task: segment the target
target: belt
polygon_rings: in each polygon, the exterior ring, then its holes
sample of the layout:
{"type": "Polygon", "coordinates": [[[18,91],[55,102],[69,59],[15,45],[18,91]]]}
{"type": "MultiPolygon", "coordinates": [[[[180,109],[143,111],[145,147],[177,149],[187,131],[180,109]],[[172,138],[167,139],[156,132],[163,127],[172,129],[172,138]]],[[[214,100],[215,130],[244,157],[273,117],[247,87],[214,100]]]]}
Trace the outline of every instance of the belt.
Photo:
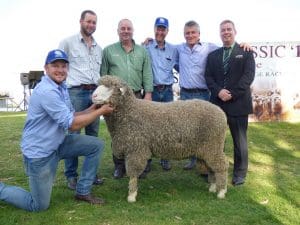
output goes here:
{"type": "Polygon", "coordinates": [[[171,85],[157,85],[153,87],[158,90],[163,90],[167,88],[173,86],[171,85]]]}
{"type": "Polygon", "coordinates": [[[195,93],[204,92],[208,92],[208,89],[195,88],[189,89],[181,87],[182,90],[190,93],[195,93]]]}
{"type": "Polygon", "coordinates": [[[138,90],[136,91],[132,89],[132,92],[133,90],[134,94],[141,93],[141,90],[138,90]]]}
{"type": "Polygon", "coordinates": [[[79,88],[85,90],[94,90],[98,87],[97,86],[96,84],[81,84],[79,85],[70,87],[73,88],[79,88]]]}
{"type": "Polygon", "coordinates": [[[141,99],[143,99],[144,95],[144,94],[143,90],[134,91],[133,89],[134,94],[136,98],[141,99]]]}

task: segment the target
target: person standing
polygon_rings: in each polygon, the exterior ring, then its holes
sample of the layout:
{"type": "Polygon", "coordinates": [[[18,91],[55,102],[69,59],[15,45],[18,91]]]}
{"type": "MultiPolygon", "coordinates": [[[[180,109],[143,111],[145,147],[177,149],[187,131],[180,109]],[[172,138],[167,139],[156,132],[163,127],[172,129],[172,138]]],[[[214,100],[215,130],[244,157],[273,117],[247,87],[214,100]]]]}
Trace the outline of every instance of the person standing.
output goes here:
{"type": "MultiPolygon", "coordinates": [[[[134,30],[132,22],[128,19],[122,19],[118,24],[117,33],[118,31],[119,41],[104,48],[100,75],[116,75],[126,82],[134,92],[137,98],[142,98],[146,100],[152,100],[153,82],[153,77],[151,69],[151,63],[146,50],[141,46],[136,44],[133,38],[133,34],[134,30]]],[[[124,159],[119,159],[113,156],[113,160],[115,167],[113,178],[122,178],[126,172],[124,159]]],[[[139,176],[143,179],[150,170],[150,158],[149,160],[143,174],[139,176]]]]}
{"type": "Polygon", "coordinates": [[[211,102],[221,107],[226,114],[229,127],[233,141],[234,149],[234,163],[232,183],[234,186],[244,184],[248,168],[248,148],[247,139],[248,117],[253,111],[250,87],[255,77],[255,61],[252,51],[246,52],[235,42],[236,31],[234,23],[230,20],[225,20],[220,23],[220,36],[224,46],[209,54],[207,61],[205,76],[206,81],[211,93],[211,102]]]}
{"type": "Polygon", "coordinates": [[[58,164],[60,160],[80,156],[84,156],[83,166],[76,187],[75,199],[93,204],[103,204],[104,200],[91,195],[91,189],[93,181],[97,171],[101,154],[105,144],[98,138],[91,136],[76,134],[67,134],[68,130],[77,130],[88,125],[101,115],[106,115],[112,112],[113,108],[108,105],[103,105],[100,109],[93,105],[81,112],[75,112],[71,103],[65,82],[67,75],[69,61],[66,53],[59,49],[56,49],[49,52],[46,58],[44,67],[45,74],[35,88],[31,96],[28,111],[21,142],[21,148],[23,156],[24,166],[27,175],[29,179],[29,192],[19,187],[7,185],[0,181],[0,200],[6,202],[24,210],[31,211],[40,211],[45,210],[49,207],[51,194],[58,164]]]}
{"type": "MultiPolygon", "coordinates": [[[[200,27],[198,23],[192,20],[185,23],[184,28],[184,37],[187,42],[178,45],[179,63],[179,71],[180,100],[199,99],[208,101],[210,97],[210,93],[206,84],[204,76],[206,62],[208,54],[218,48],[218,46],[212,43],[200,42],[200,27]]],[[[190,160],[183,168],[187,170],[194,168],[196,164],[197,159],[194,155],[190,160]]],[[[206,175],[207,173],[206,168],[201,162],[201,174],[206,175]]]]}
{"type": "MultiPolygon", "coordinates": [[[[165,41],[167,35],[169,30],[169,20],[163,17],[159,17],[155,19],[154,29],[154,33],[155,39],[147,40],[146,41],[145,47],[150,57],[153,76],[153,84],[154,86],[152,94],[152,100],[159,102],[170,102],[174,100],[172,85],[173,85],[174,81],[173,69],[178,69],[178,56],[176,46],[173,45],[165,41]]],[[[171,169],[171,166],[168,160],[164,159],[160,159],[160,163],[163,169],[167,171],[171,169]]]]}
{"type": "MultiPolygon", "coordinates": [[[[67,83],[68,89],[72,103],[76,111],[80,111],[92,105],[91,95],[96,88],[100,75],[100,69],[102,57],[102,48],[97,43],[92,35],[95,32],[97,23],[97,14],[91,10],[84,10],[81,14],[79,24],[80,22],[80,32],[61,41],[58,48],[66,52],[69,58],[69,73],[67,79],[67,83]]],[[[67,186],[71,189],[75,190],[78,175],[77,171],[78,165],[78,157],[65,160],[65,175],[67,179],[67,186]]],[[[98,137],[99,125],[99,118],[95,118],[95,120],[85,128],[85,134],[88,135],[98,137]]],[[[96,175],[94,182],[95,186],[103,183],[102,179],[96,175]]],[[[80,130],[72,132],[75,133],[80,133],[80,130]]]]}
{"type": "MultiPolygon", "coordinates": [[[[180,100],[199,99],[209,101],[210,97],[210,92],[208,89],[205,78],[205,71],[208,54],[215,50],[219,48],[216,44],[205,42],[200,42],[200,27],[198,23],[192,20],[185,23],[184,28],[184,35],[186,42],[178,46],[179,61],[180,77],[179,75],[180,95],[180,100]]],[[[189,170],[195,167],[197,160],[197,158],[193,156],[191,159],[184,167],[185,170],[189,170]]],[[[200,171],[201,175],[207,176],[207,169],[204,163],[200,160],[200,171]]],[[[240,46],[245,50],[250,51],[248,50],[252,48],[247,44],[243,42],[240,46]]]]}

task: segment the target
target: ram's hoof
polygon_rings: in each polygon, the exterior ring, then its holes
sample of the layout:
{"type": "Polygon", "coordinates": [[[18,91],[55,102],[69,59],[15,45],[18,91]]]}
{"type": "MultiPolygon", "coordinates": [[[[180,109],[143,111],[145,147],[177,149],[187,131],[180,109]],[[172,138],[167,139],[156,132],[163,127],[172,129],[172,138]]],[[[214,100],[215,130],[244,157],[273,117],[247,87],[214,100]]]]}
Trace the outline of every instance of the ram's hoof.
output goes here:
{"type": "Polygon", "coordinates": [[[136,202],[136,200],[137,192],[135,192],[133,193],[128,195],[127,201],[130,203],[136,202]]]}
{"type": "Polygon", "coordinates": [[[215,193],[216,191],[216,183],[211,183],[210,187],[209,188],[209,192],[211,192],[215,193]]]}
{"type": "Polygon", "coordinates": [[[217,197],[220,199],[224,199],[225,197],[225,195],[227,191],[226,189],[222,189],[218,192],[217,197]]]}

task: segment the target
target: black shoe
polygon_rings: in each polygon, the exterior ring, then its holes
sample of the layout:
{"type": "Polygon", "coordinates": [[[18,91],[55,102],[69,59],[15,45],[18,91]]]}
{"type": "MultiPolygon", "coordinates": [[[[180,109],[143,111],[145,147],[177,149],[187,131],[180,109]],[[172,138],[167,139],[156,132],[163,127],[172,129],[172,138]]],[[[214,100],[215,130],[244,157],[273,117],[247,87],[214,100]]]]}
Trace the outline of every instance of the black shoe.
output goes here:
{"type": "MultiPolygon", "coordinates": [[[[67,183],[67,187],[72,190],[75,190],[76,188],[77,182],[77,178],[75,177],[71,177],[73,178],[68,178],[67,183]]],[[[93,180],[93,185],[100,185],[104,183],[104,180],[100,178],[96,175],[94,181],[93,180]]]]}
{"type": "Polygon", "coordinates": [[[232,185],[235,186],[241,185],[245,183],[245,178],[241,177],[234,177],[232,180],[232,185]]]}
{"type": "Polygon", "coordinates": [[[145,173],[149,173],[151,170],[151,164],[152,160],[151,159],[147,161],[147,163],[146,167],[144,171],[145,173]]]}
{"type": "Polygon", "coordinates": [[[185,170],[190,170],[194,168],[196,166],[197,158],[192,157],[190,161],[182,168],[185,170]]]}
{"type": "Polygon", "coordinates": [[[151,160],[149,160],[148,159],[147,164],[143,172],[142,173],[141,175],[140,173],[139,179],[143,179],[146,178],[147,174],[151,171],[151,160]]]}
{"type": "Polygon", "coordinates": [[[99,175],[96,175],[94,180],[93,185],[102,185],[104,182],[105,181],[101,178],[97,176],[99,175]]]}
{"type": "Polygon", "coordinates": [[[125,174],[125,169],[121,167],[116,167],[116,168],[113,175],[114,178],[117,179],[123,178],[125,174]]]}
{"type": "Polygon", "coordinates": [[[171,166],[168,160],[163,160],[163,158],[160,162],[161,165],[163,170],[167,171],[171,169],[171,166]]]}
{"type": "Polygon", "coordinates": [[[145,179],[148,173],[144,171],[143,170],[142,174],[139,174],[141,175],[137,178],[141,179],[145,179]]]}
{"type": "Polygon", "coordinates": [[[76,194],[75,197],[76,200],[83,201],[87,202],[91,204],[103,204],[105,203],[104,199],[99,198],[91,195],[91,194],[86,195],[82,195],[76,194]]]}
{"type": "Polygon", "coordinates": [[[208,174],[200,174],[200,175],[208,184],[208,174]]]}
{"type": "Polygon", "coordinates": [[[72,190],[75,190],[76,188],[77,182],[77,178],[75,177],[70,177],[72,178],[68,178],[67,181],[67,187],[72,190]]]}

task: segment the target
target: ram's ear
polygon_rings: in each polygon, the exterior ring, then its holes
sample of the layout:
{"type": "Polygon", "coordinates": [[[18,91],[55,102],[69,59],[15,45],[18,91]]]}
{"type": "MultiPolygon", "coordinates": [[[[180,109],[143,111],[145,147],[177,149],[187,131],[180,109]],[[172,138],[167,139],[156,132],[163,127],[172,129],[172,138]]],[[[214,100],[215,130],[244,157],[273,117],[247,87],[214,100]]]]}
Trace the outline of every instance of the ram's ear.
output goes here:
{"type": "Polygon", "coordinates": [[[126,90],[126,88],[122,87],[120,89],[122,95],[124,95],[126,90]]]}

